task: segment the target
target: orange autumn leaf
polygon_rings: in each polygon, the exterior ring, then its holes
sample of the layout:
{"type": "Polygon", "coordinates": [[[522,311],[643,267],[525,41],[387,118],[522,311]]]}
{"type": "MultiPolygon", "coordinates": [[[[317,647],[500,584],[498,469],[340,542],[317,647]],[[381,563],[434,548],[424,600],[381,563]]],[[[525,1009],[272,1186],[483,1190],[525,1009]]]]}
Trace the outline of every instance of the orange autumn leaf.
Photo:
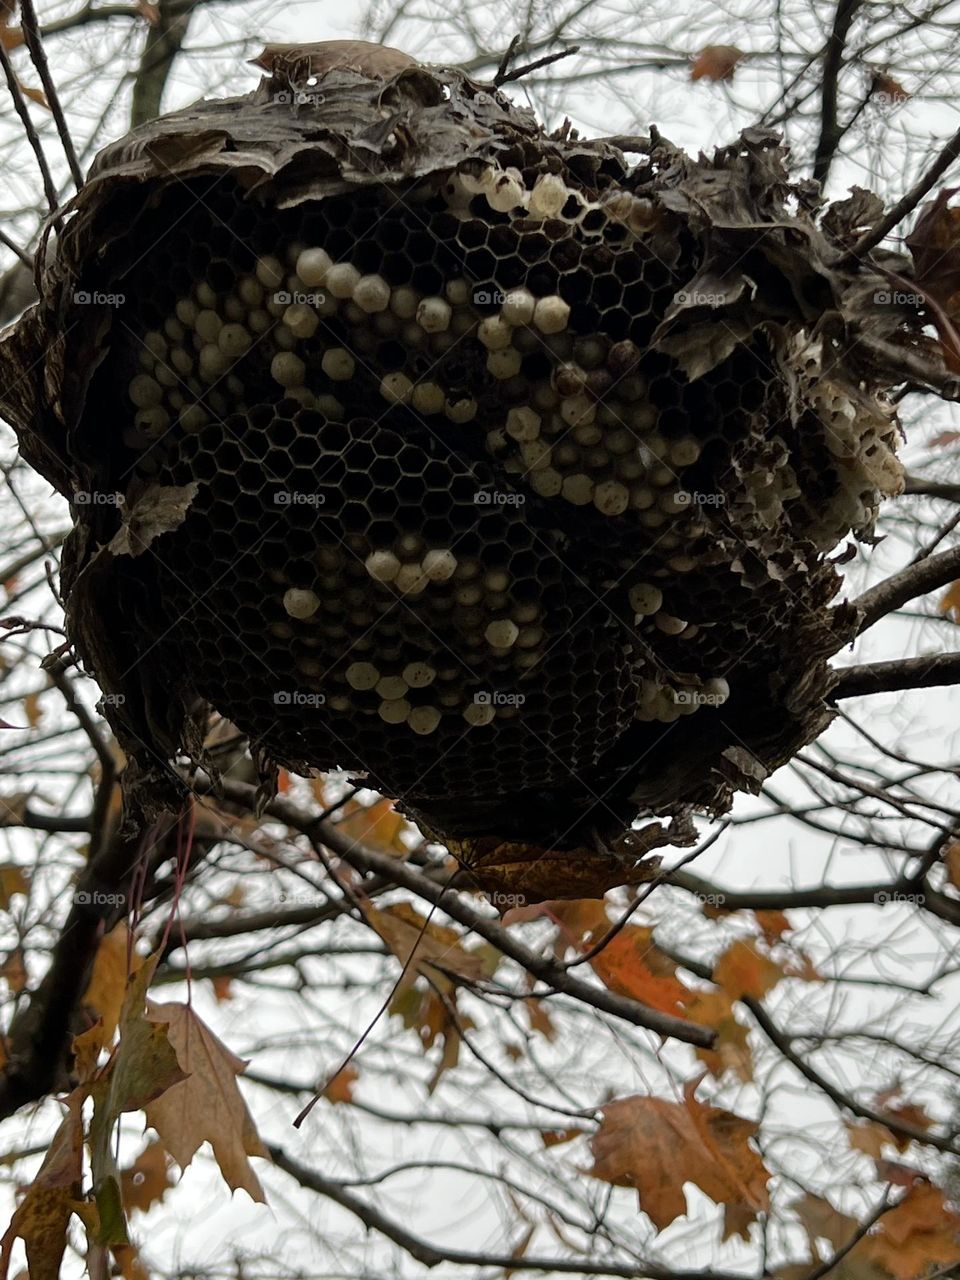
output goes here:
{"type": "Polygon", "coordinates": [[[545,1148],[549,1148],[569,1142],[588,1131],[584,1129],[573,1127],[562,1130],[547,1130],[541,1131],[541,1139],[545,1148]]]}
{"type": "Polygon", "coordinates": [[[609,1183],[637,1189],[640,1208],[661,1231],[687,1210],[683,1184],[692,1182],[718,1205],[731,1206],[737,1232],[770,1207],[767,1186],[769,1175],[758,1153],[749,1144],[759,1125],[731,1112],[698,1101],[694,1095],[697,1082],[687,1082],[683,1103],[653,1097],[631,1096],[602,1107],[603,1121],[590,1143],[595,1163],[589,1173],[609,1183]]]}
{"type": "MultiPolygon", "coordinates": [[[[0,910],[9,911],[12,896],[18,894],[26,897],[29,893],[30,883],[28,871],[19,865],[10,863],[0,865],[0,910]]],[[[5,825],[0,817],[0,826],[5,825]]]]}
{"type": "Polygon", "coordinates": [[[408,851],[400,836],[408,828],[404,818],[395,810],[393,800],[384,798],[367,807],[352,802],[347,806],[344,817],[337,821],[338,832],[359,843],[382,851],[404,854],[408,851]]]}
{"type": "MultiPolygon", "coordinates": [[[[653,940],[653,931],[645,926],[626,925],[588,962],[606,987],[617,994],[632,998],[662,1012],[678,1014],[691,993],[676,977],[676,965],[660,951],[653,940]]],[[[611,926],[602,901],[581,900],[570,902],[553,902],[548,905],[548,914],[559,922],[569,940],[583,952],[589,951],[611,926]]]]}
{"type": "Polygon", "coordinates": [[[701,50],[692,61],[690,76],[692,81],[707,79],[713,81],[731,80],[737,66],[744,57],[746,53],[734,45],[708,45],[701,50]]]}
{"type": "Polygon", "coordinates": [[[768,957],[759,952],[752,941],[741,939],[732,943],[716,962],[713,972],[713,979],[733,1000],[745,997],[760,999],[774,987],[784,977],[783,970],[768,957]]]}
{"type": "Polygon", "coordinates": [[[21,28],[12,28],[8,27],[5,22],[0,22],[0,41],[8,52],[21,46],[25,42],[21,28]]]}
{"type": "Polygon", "coordinates": [[[792,931],[793,927],[784,911],[780,910],[754,910],[753,915],[767,943],[771,945],[780,940],[784,933],[792,931]]]}
{"type": "Polygon", "coordinates": [[[955,622],[960,623],[960,580],[950,586],[940,602],[941,612],[955,622]]]}
{"type": "Polygon", "coordinates": [[[27,973],[22,949],[18,946],[14,948],[5,956],[0,964],[0,978],[4,979],[12,993],[18,993],[25,988],[27,981],[27,973]]]}
{"type": "Polygon", "coordinates": [[[336,1073],[330,1080],[324,1089],[322,1096],[328,1099],[332,1104],[344,1104],[352,1102],[354,1087],[359,1077],[358,1071],[351,1065],[347,1065],[336,1073]]]}
{"type": "Polygon", "coordinates": [[[131,1166],[121,1170],[120,1179],[122,1202],[127,1211],[135,1209],[145,1213],[155,1204],[162,1200],[167,1190],[175,1184],[171,1171],[171,1160],[161,1143],[154,1141],[147,1145],[131,1166]]]}
{"type": "Polygon", "coordinates": [[[894,1142],[893,1136],[886,1127],[875,1122],[858,1121],[856,1122],[847,1122],[845,1126],[851,1147],[876,1160],[881,1159],[883,1146],[894,1142]]]}
{"type": "Polygon", "coordinates": [[[531,1030],[543,1035],[549,1042],[555,1040],[557,1032],[546,1006],[545,1002],[534,997],[528,997],[524,1000],[524,1004],[530,1024],[531,1030]]]}
{"type": "Polygon", "coordinates": [[[874,1231],[855,1246],[850,1255],[855,1261],[869,1261],[879,1265],[896,1280],[920,1280],[932,1272],[951,1267],[960,1261],[960,1216],[949,1207],[944,1192],[930,1183],[923,1183],[909,1189],[900,1203],[880,1218],[874,1231]]]}
{"type": "Polygon", "coordinates": [[[454,972],[469,981],[477,981],[489,976],[489,957],[476,951],[468,951],[463,947],[460,935],[452,928],[429,921],[407,903],[400,903],[381,910],[365,903],[362,910],[368,922],[404,966],[413,959],[401,986],[407,986],[426,965],[432,973],[454,972]]]}
{"type": "MultiPolygon", "coordinates": [[[[101,1022],[101,1044],[105,1046],[111,1042],[119,1020],[127,987],[129,934],[125,923],[121,922],[100,941],[87,987],[82,1001],[101,1022]]],[[[133,954],[131,958],[134,973],[140,968],[143,959],[133,954]]]]}
{"type": "Polygon", "coordinates": [[[216,1001],[220,1003],[228,1001],[233,998],[232,985],[233,979],[228,975],[218,975],[212,978],[211,983],[216,1001]]]}
{"type": "Polygon", "coordinates": [[[748,1028],[737,1021],[734,1003],[729,995],[722,990],[696,991],[685,1007],[684,1016],[694,1022],[711,1027],[717,1034],[712,1048],[697,1048],[696,1053],[699,1059],[717,1079],[729,1070],[746,1084],[753,1079],[753,1056],[750,1046],[748,1028]]]}

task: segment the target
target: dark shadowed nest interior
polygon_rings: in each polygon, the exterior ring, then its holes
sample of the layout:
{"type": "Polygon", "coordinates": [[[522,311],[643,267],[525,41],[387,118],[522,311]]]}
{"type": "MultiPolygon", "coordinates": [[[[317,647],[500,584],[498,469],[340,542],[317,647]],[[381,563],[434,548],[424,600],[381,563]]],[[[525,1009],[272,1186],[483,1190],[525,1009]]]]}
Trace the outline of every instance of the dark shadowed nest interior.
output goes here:
{"type": "Polygon", "coordinates": [[[855,610],[838,603],[837,552],[849,535],[868,539],[879,501],[901,487],[890,377],[871,365],[857,334],[910,344],[917,321],[872,299],[885,278],[840,257],[880,204],[864,192],[824,210],[813,184],[790,185],[779,138],[755,129],[712,158],[688,158],[656,133],[629,146],[545,132],[530,113],[459,73],[412,67],[386,82],[343,71],[325,77],[321,93],[281,92],[269,77],[248,97],[205,102],[142,127],[101,153],[41,271],[41,299],[1,344],[3,404],[29,461],[71,500],[74,523],[62,567],[70,639],[107,696],[103,707],[129,758],[128,789],[141,813],[172,803],[172,763],[201,760],[210,707],[246,734],[267,781],[278,763],[298,773],[342,767],[387,795],[470,862],[501,843],[564,851],[613,848],[638,817],[674,819],[663,839],[688,840],[691,811],[718,813],[819,733],[830,720],[828,659],[853,636],[855,610]]]}

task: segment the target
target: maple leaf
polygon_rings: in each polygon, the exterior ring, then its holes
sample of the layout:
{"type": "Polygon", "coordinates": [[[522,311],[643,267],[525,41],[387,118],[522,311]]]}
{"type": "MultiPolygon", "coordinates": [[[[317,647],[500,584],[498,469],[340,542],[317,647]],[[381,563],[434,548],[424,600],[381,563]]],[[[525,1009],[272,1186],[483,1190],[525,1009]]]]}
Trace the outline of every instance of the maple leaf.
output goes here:
{"type": "Polygon", "coordinates": [[[582,1128],[573,1127],[562,1130],[541,1130],[541,1139],[545,1148],[549,1148],[566,1143],[582,1135],[588,1131],[582,1128]]]}
{"type": "Polygon", "coordinates": [[[760,952],[751,940],[740,939],[733,942],[717,961],[713,970],[713,981],[735,1000],[745,996],[760,999],[778,984],[784,975],[782,968],[760,952]]]}
{"type": "MultiPolygon", "coordinates": [[[[616,993],[639,1001],[659,1011],[677,1015],[691,991],[676,978],[676,966],[654,943],[652,929],[642,926],[626,925],[588,962],[607,988],[616,993]]],[[[587,951],[610,929],[611,924],[602,902],[583,900],[578,902],[557,902],[549,904],[547,913],[559,923],[572,942],[582,951],[587,951]]]]}
{"type": "Polygon", "coordinates": [[[243,1188],[255,1201],[264,1202],[264,1193],[247,1157],[267,1155],[236,1081],[248,1064],[231,1052],[187,1004],[150,1004],[147,1017],[153,1025],[164,1028],[183,1076],[146,1107],[146,1118],[181,1169],[187,1168],[203,1141],[209,1141],[222,1174],[232,1190],[243,1188]]]}
{"type": "Polygon", "coordinates": [[[924,1183],[908,1190],[903,1200],[879,1219],[875,1231],[858,1243],[852,1252],[854,1258],[864,1258],[879,1264],[896,1280],[920,1280],[931,1272],[960,1262],[960,1215],[949,1208],[943,1191],[930,1183],[924,1183]]]}
{"type": "Polygon", "coordinates": [[[696,1055],[714,1076],[719,1078],[726,1070],[732,1071],[745,1083],[753,1080],[753,1059],[749,1041],[749,1029],[737,1020],[734,1002],[724,990],[704,990],[695,992],[686,1004],[684,1016],[697,1023],[708,1026],[717,1033],[713,1048],[697,1048],[696,1055]]]}
{"type": "MultiPolygon", "coordinates": [[[[127,986],[129,935],[126,924],[121,922],[100,941],[83,1001],[100,1021],[102,1034],[101,1043],[107,1046],[112,1039],[120,1018],[127,986]]],[[[136,971],[143,961],[131,952],[131,957],[136,971]]]]}
{"type": "Polygon", "coordinates": [[[692,81],[703,79],[714,81],[732,80],[736,67],[746,55],[744,51],[733,45],[708,45],[699,52],[692,62],[690,76],[692,81]]]}
{"type": "Polygon", "coordinates": [[[25,988],[27,981],[27,975],[23,950],[18,946],[7,953],[0,964],[0,976],[6,981],[11,992],[18,993],[25,988]]]}
{"type": "Polygon", "coordinates": [[[894,1138],[892,1134],[886,1127],[875,1122],[859,1121],[855,1122],[846,1122],[845,1126],[851,1147],[876,1160],[881,1158],[884,1144],[894,1144],[894,1138]]]}
{"type": "Polygon", "coordinates": [[[535,997],[528,997],[524,1000],[524,1004],[530,1024],[531,1030],[540,1034],[549,1041],[555,1040],[557,1032],[546,1006],[545,1002],[535,997]]]}
{"type": "Polygon", "coordinates": [[[960,188],[945,188],[938,193],[934,200],[921,206],[915,226],[905,240],[914,261],[914,280],[945,306],[960,289],[960,208],[951,208],[949,202],[960,188]]]}
{"type": "Polygon", "coordinates": [[[639,1206],[660,1231],[687,1211],[683,1185],[691,1181],[719,1205],[730,1206],[739,1231],[769,1207],[767,1184],[769,1175],[758,1153],[748,1145],[759,1125],[728,1111],[698,1101],[694,1095],[698,1081],[686,1084],[683,1103],[636,1095],[602,1106],[603,1121],[590,1143],[595,1162],[590,1174],[615,1185],[633,1187],[638,1191],[639,1206]]]}
{"type": "Polygon", "coordinates": [[[65,1099],[67,1112],[55,1134],[37,1174],[14,1213],[0,1244],[0,1278],[6,1280],[14,1240],[19,1237],[25,1244],[30,1280],[59,1280],[61,1263],[65,1249],[67,1228],[80,1194],[83,1142],[82,1109],[83,1096],[78,1090],[65,1099]]]}
{"type": "Polygon", "coordinates": [[[772,945],[781,939],[782,935],[793,930],[793,926],[784,911],[778,910],[761,910],[753,910],[754,917],[768,945],[772,945]]]}
{"type": "MultiPolygon", "coordinates": [[[[25,869],[15,864],[7,863],[0,866],[0,910],[9,911],[11,897],[16,894],[27,896],[29,892],[30,882],[29,877],[25,869]]],[[[0,826],[6,825],[4,821],[3,809],[10,797],[0,803],[0,826]]]]}
{"type": "Polygon", "coordinates": [[[955,622],[960,623],[960,580],[950,586],[940,603],[941,612],[955,622]]]}
{"type": "Polygon", "coordinates": [[[132,1164],[121,1171],[120,1178],[122,1203],[125,1209],[146,1212],[155,1204],[162,1200],[167,1190],[175,1184],[171,1175],[170,1158],[161,1143],[154,1141],[148,1144],[132,1164]]]}
{"type": "Polygon", "coordinates": [[[404,966],[410,965],[399,987],[408,986],[418,973],[428,967],[432,975],[454,972],[469,981],[476,982],[490,974],[488,959],[479,953],[466,951],[456,930],[427,920],[408,903],[401,903],[380,910],[365,902],[362,906],[367,921],[404,966]]]}
{"type": "Polygon", "coordinates": [[[402,839],[403,834],[411,830],[410,826],[394,806],[394,802],[387,797],[365,806],[353,800],[346,806],[345,816],[336,822],[338,832],[359,843],[388,853],[408,855],[409,849],[402,839]]]}
{"type": "Polygon", "coordinates": [[[113,1136],[116,1123],[123,1112],[141,1110],[184,1078],[165,1026],[150,1021],[146,1016],[146,993],[156,965],[156,956],[141,967],[130,979],[119,1021],[119,1041],[108,1063],[89,1089],[94,1105],[89,1137],[94,1190],[99,1217],[98,1243],[108,1245],[128,1243],[120,1189],[120,1176],[114,1152],[113,1136]]]}
{"type": "Polygon", "coordinates": [[[354,1086],[359,1076],[358,1071],[352,1065],[348,1065],[336,1073],[329,1081],[323,1091],[323,1096],[335,1104],[350,1103],[353,1099],[354,1086]]]}
{"type": "Polygon", "coordinates": [[[812,1249],[817,1257],[821,1256],[816,1242],[822,1238],[829,1243],[832,1252],[837,1252],[850,1242],[857,1233],[859,1224],[856,1218],[838,1211],[824,1198],[808,1192],[791,1205],[807,1233],[812,1249]]]}

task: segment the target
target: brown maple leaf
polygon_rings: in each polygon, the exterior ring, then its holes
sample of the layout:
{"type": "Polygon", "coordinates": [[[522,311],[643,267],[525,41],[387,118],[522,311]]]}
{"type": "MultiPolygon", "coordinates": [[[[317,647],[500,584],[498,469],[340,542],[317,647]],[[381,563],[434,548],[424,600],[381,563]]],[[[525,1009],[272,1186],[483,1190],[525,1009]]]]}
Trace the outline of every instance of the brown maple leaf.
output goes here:
{"type": "Polygon", "coordinates": [[[589,1173],[615,1185],[636,1188],[640,1207],[660,1230],[687,1212],[683,1184],[693,1181],[715,1204],[727,1206],[728,1221],[738,1233],[770,1206],[767,1185],[769,1174],[759,1154],[748,1144],[757,1132],[757,1124],[733,1113],[699,1101],[694,1097],[697,1081],[687,1082],[683,1103],[636,1095],[602,1106],[603,1122],[590,1142],[595,1164],[589,1173]]]}
{"type": "Polygon", "coordinates": [[[692,81],[703,79],[714,81],[727,81],[732,80],[736,67],[746,55],[744,51],[733,45],[721,45],[707,45],[693,59],[690,75],[692,81]]]}

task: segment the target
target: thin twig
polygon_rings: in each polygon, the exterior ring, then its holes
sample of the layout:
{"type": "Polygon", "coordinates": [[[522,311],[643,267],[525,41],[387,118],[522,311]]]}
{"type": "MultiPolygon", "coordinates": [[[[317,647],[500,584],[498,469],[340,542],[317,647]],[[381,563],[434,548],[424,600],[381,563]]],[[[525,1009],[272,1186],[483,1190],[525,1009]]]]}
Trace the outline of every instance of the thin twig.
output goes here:
{"type": "Polygon", "coordinates": [[[575,54],[580,50],[580,45],[573,45],[567,49],[553,54],[547,55],[539,59],[508,72],[501,77],[498,71],[498,77],[493,82],[496,88],[507,83],[514,82],[531,73],[575,54]]]}
{"type": "Polygon", "coordinates": [[[910,213],[930,190],[941,176],[960,155],[960,129],[949,141],[929,168],[906,194],[889,210],[875,227],[864,233],[852,248],[838,261],[837,266],[847,265],[854,259],[860,258],[881,242],[890,231],[899,224],[906,215],[910,213]]]}
{"type": "Polygon", "coordinates": [[[14,70],[8,52],[0,40],[0,61],[14,107],[23,127],[24,132],[35,155],[41,173],[44,191],[50,213],[55,214],[60,206],[56,189],[39,136],[30,117],[20,82],[14,70]]]}
{"type": "Polygon", "coordinates": [[[83,175],[54,82],[50,72],[39,29],[33,0],[21,0],[21,27],[26,45],[39,76],[60,137],[64,152],[77,190],[83,185],[83,175]]]}

